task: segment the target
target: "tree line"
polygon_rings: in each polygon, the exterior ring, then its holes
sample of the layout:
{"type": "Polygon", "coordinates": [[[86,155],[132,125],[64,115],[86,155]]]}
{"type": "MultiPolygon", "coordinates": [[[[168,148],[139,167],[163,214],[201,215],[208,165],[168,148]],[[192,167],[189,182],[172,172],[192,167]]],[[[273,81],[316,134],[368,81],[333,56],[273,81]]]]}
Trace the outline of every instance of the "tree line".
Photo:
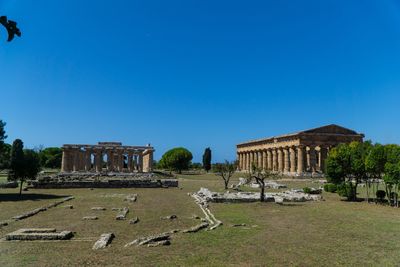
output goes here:
{"type": "Polygon", "coordinates": [[[20,139],[15,139],[11,145],[4,142],[7,137],[5,129],[6,123],[0,119],[0,170],[8,169],[8,181],[20,181],[20,193],[21,195],[23,182],[28,179],[35,179],[37,175],[41,170],[43,168],[60,168],[61,164],[62,152],[61,148],[55,147],[32,149],[24,149],[23,141],[20,139]]]}
{"type": "Polygon", "coordinates": [[[378,143],[373,144],[370,140],[362,143],[358,142],[354,142],[347,144],[341,144],[331,150],[326,160],[326,174],[328,182],[332,183],[336,186],[338,194],[352,201],[357,201],[357,190],[360,184],[365,184],[367,199],[368,203],[373,195],[378,199],[383,199],[386,197],[389,204],[399,206],[398,197],[400,181],[400,146],[394,144],[382,145],[378,143]],[[379,187],[380,183],[385,187],[382,191],[379,187]]]}

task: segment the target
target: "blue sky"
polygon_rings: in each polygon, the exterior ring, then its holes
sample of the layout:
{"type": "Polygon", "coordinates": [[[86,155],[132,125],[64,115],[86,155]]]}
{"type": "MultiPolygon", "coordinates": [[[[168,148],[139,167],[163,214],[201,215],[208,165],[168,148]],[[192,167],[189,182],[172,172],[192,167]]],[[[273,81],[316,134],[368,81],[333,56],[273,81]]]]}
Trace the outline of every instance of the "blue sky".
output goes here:
{"type": "Polygon", "coordinates": [[[99,141],[119,141],[131,145],[142,145],[150,143],[156,147],[156,160],[168,149],[177,146],[187,147],[194,155],[194,161],[200,161],[204,148],[211,146],[215,161],[235,158],[235,144],[251,139],[266,137],[336,123],[366,134],[366,138],[383,143],[400,143],[400,2],[391,0],[261,1],[185,1],[108,1],[92,0],[44,1],[0,0],[0,14],[17,21],[23,36],[7,44],[5,29],[0,28],[0,118],[7,122],[8,142],[21,137],[27,147],[43,146],[60,146],[65,143],[95,143],[99,141]]]}

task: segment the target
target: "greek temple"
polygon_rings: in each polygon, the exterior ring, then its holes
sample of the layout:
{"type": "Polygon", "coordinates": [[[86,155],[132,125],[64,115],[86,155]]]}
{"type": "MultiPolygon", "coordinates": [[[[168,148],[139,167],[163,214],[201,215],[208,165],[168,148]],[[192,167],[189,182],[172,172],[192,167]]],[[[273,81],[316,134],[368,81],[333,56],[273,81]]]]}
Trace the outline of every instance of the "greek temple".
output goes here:
{"type": "Polygon", "coordinates": [[[63,145],[62,150],[63,150],[61,172],[93,172],[97,173],[104,172],[125,172],[129,173],[134,172],[151,172],[152,170],[154,148],[149,145],[147,146],[124,146],[119,142],[100,142],[96,145],[90,145],[68,144],[63,145]]]}
{"type": "Polygon", "coordinates": [[[299,176],[322,173],[324,172],[324,162],[327,157],[329,150],[341,143],[349,143],[353,141],[363,142],[364,134],[358,133],[356,131],[345,128],[338,125],[333,124],[313,129],[267,138],[249,141],[237,145],[237,157],[239,170],[244,171],[249,171],[253,163],[260,168],[293,176],[299,176]]]}

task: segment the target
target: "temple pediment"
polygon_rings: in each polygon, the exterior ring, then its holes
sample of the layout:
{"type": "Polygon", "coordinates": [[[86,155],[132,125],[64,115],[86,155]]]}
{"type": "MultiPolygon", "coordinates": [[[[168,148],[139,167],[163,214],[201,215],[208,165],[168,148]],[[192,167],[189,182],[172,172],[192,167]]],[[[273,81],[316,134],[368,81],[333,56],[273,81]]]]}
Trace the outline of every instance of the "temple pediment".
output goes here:
{"type": "Polygon", "coordinates": [[[325,126],[324,126],[308,130],[300,132],[303,133],[323,134],[335,134],[352,135],[356,135],[360,134],[353,130],[351,130],[341,126],[333,124],[325,126]]]}

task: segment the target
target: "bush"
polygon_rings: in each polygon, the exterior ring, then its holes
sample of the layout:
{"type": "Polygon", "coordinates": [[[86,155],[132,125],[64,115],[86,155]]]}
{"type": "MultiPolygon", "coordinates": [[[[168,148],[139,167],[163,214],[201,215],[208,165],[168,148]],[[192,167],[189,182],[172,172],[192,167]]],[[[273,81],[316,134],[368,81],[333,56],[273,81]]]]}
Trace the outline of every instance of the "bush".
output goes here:
{"type": "Polygon", "coordinates": [[[383,190],[377,190],[376,193],[376,197],[380,202],[384,202],[382,201],[384,200],[386,196],[386,192],[383,190]]]}
{"type": "Polygon", "coordinates": [[[337,190],[337,186],[336,184],[328,183],[324,185],[324,191],[332,193],[335,193],[337,190]]]}
{"type": "Polygon", "coordinates": [[[308,187],[304,187],[303,190],[303,192],[307,194],[311,194],[312,190],[312,189],[308,187]]]}
{"type": "Polygon", "coordinates": [[[337,192],[341,197],[345,197],[349,200],[354,200],[356,197],[354,193],[354,191],[349,183],[343,183],[337,186],[337,192]]]}

